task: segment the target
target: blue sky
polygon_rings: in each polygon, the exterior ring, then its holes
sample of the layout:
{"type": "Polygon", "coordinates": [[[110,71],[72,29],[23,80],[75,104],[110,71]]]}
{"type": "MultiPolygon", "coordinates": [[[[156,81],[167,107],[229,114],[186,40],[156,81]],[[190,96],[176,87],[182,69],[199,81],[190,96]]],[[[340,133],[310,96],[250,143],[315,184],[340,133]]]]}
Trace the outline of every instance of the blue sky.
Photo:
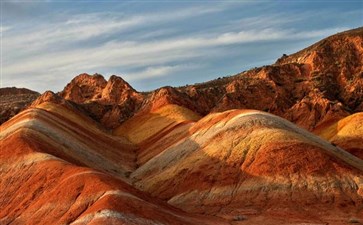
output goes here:
{"type": "Polygon", "coordinates": [[[210,80],[222,76],[231,75],[258,66],[270,64],[283,54],[290,54],[308,46],[321,39],[338,32],[362,26],[363,22],[363,1],[177,1],[31,1],[1,0],[1,83],[2,87],[12,86],[25,87],[41,92],[47,90],[60,91],[75,76],[84,72],[91,74],[96,73],[102,74],[107,78],[113,74],[121,76],[139,91],[151,90],[166,85],[177,86],[210,80]]]}

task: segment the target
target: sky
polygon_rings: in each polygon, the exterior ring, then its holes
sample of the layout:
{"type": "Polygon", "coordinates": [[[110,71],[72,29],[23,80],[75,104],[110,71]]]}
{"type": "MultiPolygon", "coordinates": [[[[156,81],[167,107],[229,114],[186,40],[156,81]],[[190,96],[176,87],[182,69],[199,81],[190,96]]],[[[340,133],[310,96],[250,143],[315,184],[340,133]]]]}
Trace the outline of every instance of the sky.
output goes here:
{"type": "Polygon", "coordinates": [[[164,86],[179,86],[201,82],[238,73],[251,68],[271,64],[284,54],[291,54],[335,33],[363,26],[363,1],[315,1],[311,0],[281,1],[239,1],[235,0],[219,1],[200,0],[196,1],[148,0],[122,1],[102,1],[82,0],[65,1],[58,0],[34,1],[0,0],[1,8],[1,23],[0,27],[1,43],[1,87],[24,87],[40,92],[48,90],[59,91],[78,74],[85,73],[91,74],[100,73],[107,79],[114,74],[120,76],[132,85],[138,91],[148,91],[164,86]]]}

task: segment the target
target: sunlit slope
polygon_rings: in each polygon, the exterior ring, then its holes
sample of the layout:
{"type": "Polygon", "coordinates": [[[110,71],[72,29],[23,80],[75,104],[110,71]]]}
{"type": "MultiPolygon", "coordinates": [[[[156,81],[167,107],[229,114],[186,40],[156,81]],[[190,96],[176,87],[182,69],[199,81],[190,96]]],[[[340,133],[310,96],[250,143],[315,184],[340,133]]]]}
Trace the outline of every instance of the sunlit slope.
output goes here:
{"type": "Polygon", "coordinates": [[[0,144],[1,148],[0,161],[0,224],[131,224],[135,225],[152,224],[225,224],[223,220],[187,214],[137,190],[125,182],[127,173],[134,169],[134,161],[133,146],[127,140],[112,136],[97,128],[97,125],[69,108],[51,103],[44,103],[35,108],[26,110],[1,126],[0,144]]]}
{"type": "MultiPolygon", "coordinates": [[[[363,161],[312,134],[281,118],[265,113],[257,111],[232,110],[221,113],[212,114],[200,120],[189,129],[190,135],[177,140],[170,146],[159,145],[162,149],[159,154],[144,164],[131,174],[136,186],[140,189],[167,200],[171,204],[188,211],[205,213],[222,216],[229,216],[244,212],[278,212],[282,209],[299,214],[307,215],[316,214],[316,209],[323,205],[326,214],[333,213],[334,209],[343,210],[349,209],[354,214],[362,213],[363,201],[363,161]]],[[[162,139],[158,142],[163,143],[162,139]]]]}
{"type": "Polygon", "coordinates": [[[363,113],[356,113],[340,120],[328,126],[318,128],[315,133],[325,139],[328,140],[336,145],[341,147],[355,155],[363,159],[363,113]]]}
{"type": "Polygon", "coordinates": [[[5,138],[9,135],[19,132],[31,135],[33,139],[48,147],[44,149],[48,153],[78,165],[82,165],[101,170],[123,177],[135,169],[135,155],[134,153],[135,147],[125,139],[112,136],[99,129],[96,124],[89,119],[64,106],[46,102],[39,105],[35,108],[29,109],[19,114],[11,120],[2,125],[1,130],[1,138],[5,138]]]}
{"type": "Polygon", "coordinates": [[[127,137],[131,142],[138,144],[167,129],[173,128],[175,126],[182,123],[200,120],[200,116],[188,109],[184,107],[172,104],[169,104],[151,112],[143,113],[137,115],[133,117],[124,123],[119,127],[115,129],[114,134],[127,137]]]}
{"type": "Polygon", "coordinates": [[[52,224],[129,224],[134,225],[167,224],[224,224],[224,222],[216,218],[211,219],[204,217],[192,216],[182,212],[144,194],[122,181],[102,172],[89,168],[77,166],[45,152],[52,148],[38,136],[27,128],[23,128],[1,139],[2,151],[0,157],[0,185],[1,189],[0,196],[0,224],[52,224]]]}
{"type": "Polygon", "coordinates": [[[186,123],[181,123],[171,128],[159,133],[148,139],[139,145],[140,147],[137,152],[137,166],[141,166],[151,159],[159,154],[167,148],[178,142],[183,139],[191,135],[190,128],[196,123],[192,122],[184,122],[186,123]]]}

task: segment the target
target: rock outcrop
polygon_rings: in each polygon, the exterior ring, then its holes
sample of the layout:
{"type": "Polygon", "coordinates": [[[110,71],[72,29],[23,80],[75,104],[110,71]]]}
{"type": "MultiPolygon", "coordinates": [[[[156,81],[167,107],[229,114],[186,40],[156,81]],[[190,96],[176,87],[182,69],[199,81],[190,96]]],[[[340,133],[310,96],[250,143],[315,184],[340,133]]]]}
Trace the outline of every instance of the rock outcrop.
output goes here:
{"type": "Polygon", "coordinates": [[[132,116],[138,109],[143,99],[143,95],[136,91],[126,82],[122,78],[112,75],[107,82],[102,75],[96,74],[92,75],[82,74],[73,79],[58,95],[69,101],[76,103],[92,118],[108,128],[114,128],[132,116]]]}
{"type": "Polygon", "coordinates": [[[32,103],[40,94],[34,91],[28,90],[30,89],[11,87],[13,88],[0,88],[0,124],[1,124],[8,120],[15,115],[20,112],[32,103]]]}

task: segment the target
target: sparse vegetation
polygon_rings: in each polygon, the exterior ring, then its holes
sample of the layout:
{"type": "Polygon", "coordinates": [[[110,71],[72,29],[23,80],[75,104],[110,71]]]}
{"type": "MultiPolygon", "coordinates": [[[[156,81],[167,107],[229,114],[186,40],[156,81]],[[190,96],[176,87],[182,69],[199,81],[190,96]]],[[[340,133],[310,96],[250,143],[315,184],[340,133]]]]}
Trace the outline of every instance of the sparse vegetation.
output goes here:
{"type": "Polygon", "coordinates": [[[356,218],[351,218],[347,221],[350,223],[360,223],[360,220],[356,218]]]}
{"type": "Polygon", "coordinates": [[[238,215],[234,217],[233,220],[234,221],[243,221],[247,219],[247,217],[243,215],[238,215]]]}
{"type": "Polygon", "coordinates": [[[298,83],[308,80],[305,78],[297,78],[293,81],[296,83],[298,83]]]}

